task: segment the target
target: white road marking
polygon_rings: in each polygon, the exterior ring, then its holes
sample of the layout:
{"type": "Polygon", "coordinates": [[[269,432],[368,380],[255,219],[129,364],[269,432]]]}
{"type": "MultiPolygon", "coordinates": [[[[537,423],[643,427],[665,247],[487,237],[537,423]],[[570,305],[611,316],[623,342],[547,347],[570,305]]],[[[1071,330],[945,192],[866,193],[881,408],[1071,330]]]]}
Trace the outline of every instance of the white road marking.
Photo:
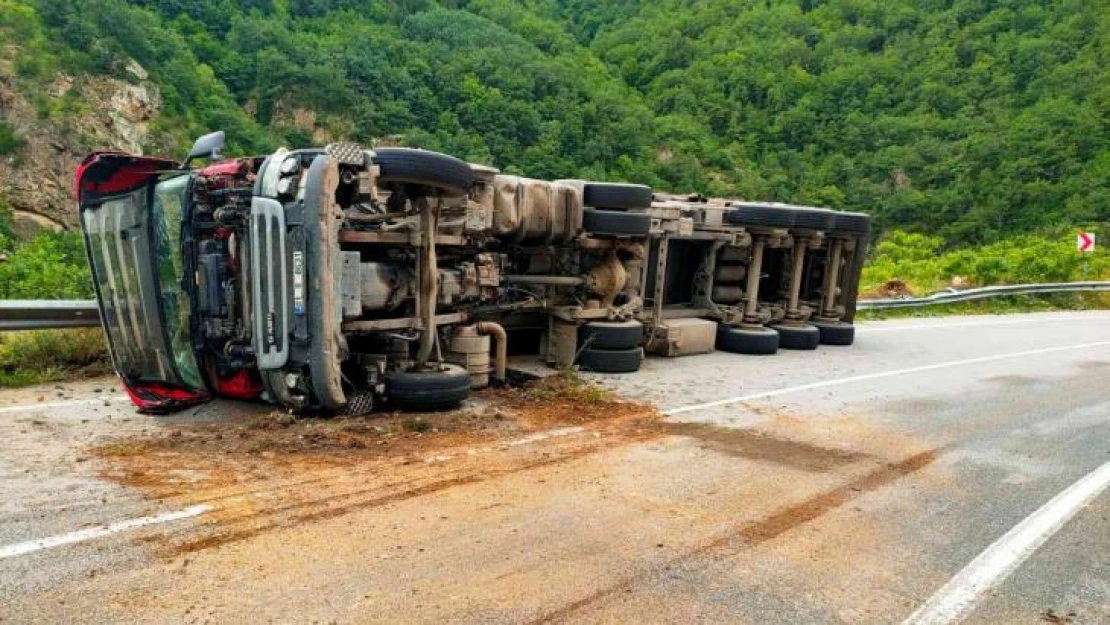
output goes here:
{"type": "Polygon", "coordinates": [[[761,399],[810,390],[928,371],[952,367],[963,366],[1013,358],[1110,345],[1110,340],[1088,343],[1016,352],[945,362],[902,369],[885,371],[816,382],[808,384],[760,392],[697,404],[672,408],[663,410],[662,414],[669,416],[723,406],[757,399],[761,399]]]}
{"type": "Polygon", "coordinates": [[[111,396],[99,398],[78,400],[71,400],[55,402],[46,402],[5,407],[0,408],[0,414],[4,414],[44,409],[61,408],[88,405],[100,405],[106,402],[113,403],[121,403],[130,401],[129,397],[111,396]]]}
{"type": "Polygon", "coordinates": [[[961,622],[975,606],[986,591],[1003,581],[1080,510],[1110,485],[1110,461],[1075,483],[1048,502],[996,541],[970,563],[904,621],[902,625],[929,625],[961,622]]]}
{"type": "Polygon", "coordinates": [[[90,540],[146,526],[164,523],[198,516],[212,509],[209,505],[197,505],[182,510],[158,515],[136,518],[59,535],[12,544],[0,547],[0,559],[24,555],[42,550],[90,540]]]}
{"type": "Polygon", "coordinates": [[[884,324],[880,326],[872,326],[867,323],[857,324],[856,331],[870,333],[909,330],[918,330],[948,328],[981,327],[987,327],[1036,323],[1052,323],[1089,322],[1093,320],[1110,320],[1110,315],[1090,315],[1079,317],[1058,317],[1007,319],[1002,319],[987,321],[977,321],[945,323],[913,324],[904,325],[894,324],[884,324]]]}

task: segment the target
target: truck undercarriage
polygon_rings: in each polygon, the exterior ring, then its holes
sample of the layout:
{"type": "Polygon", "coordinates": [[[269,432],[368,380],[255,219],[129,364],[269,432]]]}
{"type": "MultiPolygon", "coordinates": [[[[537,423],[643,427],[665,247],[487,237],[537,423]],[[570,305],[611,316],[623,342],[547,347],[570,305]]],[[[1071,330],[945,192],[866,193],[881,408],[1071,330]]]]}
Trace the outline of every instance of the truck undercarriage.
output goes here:
{"type": "Polygon", "coordinates": [[[670,357],[719,349],[752,354],[852,343],[855,297],[870,225],[866,215],[795,206],[656,194],[646,186],[573,180],[543,181],[507,175],[439,153],[403,148],[366,149],[347,143],[222,161],[193,171],[168,161],[111,153],[92,154],[77,173],[82,220],[106,333],[117,372],[141,410],[168,412],[217,395],[275,402],[292,409],[361,415],[384,403],[400,409],[431,410],[457,405],[474,389],[505,379],[508,352],[537,353],[548,365],[612,373],[637,371],[646,352],[670,357]]]}

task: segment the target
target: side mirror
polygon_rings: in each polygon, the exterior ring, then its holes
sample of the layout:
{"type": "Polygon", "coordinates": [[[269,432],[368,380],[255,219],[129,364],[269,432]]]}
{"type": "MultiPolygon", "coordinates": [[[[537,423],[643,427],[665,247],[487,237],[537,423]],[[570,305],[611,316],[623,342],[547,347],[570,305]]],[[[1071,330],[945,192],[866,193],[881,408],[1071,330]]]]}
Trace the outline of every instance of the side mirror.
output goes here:
{"type": "Polygon", "coordinates": [[[197,139],[182,165],[186,169],[191,161],[198,158],[208,158],[214,160],[220,158],[219,153],[225,146],[225,131],[217,131],[202,136],[197,139]]]}

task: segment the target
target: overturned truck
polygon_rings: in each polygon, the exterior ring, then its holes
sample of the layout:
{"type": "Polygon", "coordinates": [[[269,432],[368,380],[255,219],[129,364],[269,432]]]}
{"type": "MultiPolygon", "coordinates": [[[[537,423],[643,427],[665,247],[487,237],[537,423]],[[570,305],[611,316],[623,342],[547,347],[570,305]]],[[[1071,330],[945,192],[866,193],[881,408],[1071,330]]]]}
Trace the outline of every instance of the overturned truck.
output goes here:
{"type": "Polygon", "coordinates": [[[115,369],[135,404],[147,412],[169,412],[219,396],[277,403],[292,409],[362,415],[383,404],[396,409],[433,410],[456,406],[474,389],[505,379],[508,354],[537,354],[547,365],[610,373],[636,372],[646,353],[669,357],[719,350],[748,354],[852,344],[857,287],[869,230],[867,215],[797,206],[658,194],[640,185],[569,180],[543,181],[512,176],[435,152],[402,148],[367,149],[347,142],[320,149],[280,150],[266,157],[219,160],[222,132],[200,138],[185,163],[118,153],[89,155],[76,174],[81,219],[102,318],[115,369]],[[213,159],[206,167],[190,168],[196,158],[213,159]]]}

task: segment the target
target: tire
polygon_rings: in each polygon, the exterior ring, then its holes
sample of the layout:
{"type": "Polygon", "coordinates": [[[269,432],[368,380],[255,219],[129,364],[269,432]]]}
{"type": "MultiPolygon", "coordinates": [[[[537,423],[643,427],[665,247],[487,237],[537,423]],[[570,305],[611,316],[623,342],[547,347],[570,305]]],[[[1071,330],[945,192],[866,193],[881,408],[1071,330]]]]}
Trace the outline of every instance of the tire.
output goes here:
{"type": "Polygon", "coordinates": [[[831,230],[834,226],[836,213],[827,210],[812,208],[799,208],[794,210],[794,228],[819,231],[826,231],[831,230]]]}
{"type": "Polygon", "coordinates": [[[581,344],[589,348],[616,350],[638,348],[643,345],[644,335],[643,323],[633,320],[620,322],[610,321],[596,321],[587,323],[579,330],[581,344]]]}
{"type": "Polygon", "coordinates": [[[795,211],[785,207],[756,204],[741,204],[735,205],[735,210],[726,213],[726,219],[731,224],[745,226],[758,226],[776,228],[793,228],[795,223],[795,211]]]}
{"type": "Polygon", "coordinates": [[[717,334],[716,349],[735,353],[755,355],[771,355],[777,352],[780,340],[778,333],[769,328],[761,328],[757,329],[738,327],[733,327],[719,324],[717,334]]]}
{"type": "Polygon", "coordinates": [[[803,350],[816,350],[820,342],[820,332],[816,326],[806,324],[801,326],[787,325],[776,325],[771,327],[779,334],[780,340],[780,347],[784,349],[803,350]]]}
{"type": "Polygon", "coordinates": [[[473,172],[469,164],[450,156],[436,152],[406,148],[378,148],[372,161],[380,167],[379,181],[415,184],[434,188],[452,196],[460,196],[468,193],[473,183],[473,172]]]}
{"type": "Polygon", "coordinates": [[[468,372],[461,367],[447,364],[442,371],[418,372],[387,372],[384,377],[387,397],[392,406],[401,410],[422,411],[432,411],[449,409],[457,406],[471,394],[471,381],[468,372]]]}
{"type": "Polygon", "coordinates": [[[812,324],[817,327],[819,331],[821,344],[835,346],[851,346],[854,342],[854,325],[849,323],[841,322],[826,322],[816,321],[812,324]]]}
{"type": "Polygon", "coordinates": [[[583,194],[585,206],[598,208],[619,209],[643,209],[650,208],[652,200],[652,188],[643,185],[615,183],[598,183],[590,182],[585,185],[583,194]]]}
{"type": "Polygon", "coordinates": [[[624,349],[614,349],[610,350],[588,347],[580,351],[578,363],[582,370],[603,373],[628,373],[638,371],[643,361],[643,350],[639,347],[624,349]]]}
{"type": "Polygon", "coordinates": [[[869,234],[871,220],[870,216],[862,213],[842,212],[834,213],[834,221],[832,230],[836,232],[855,235],[861,235],[865,236],[869,234]]]}
{"type": "Polygon", "coordinates": [[[583,212],[583,228],[586,232],[596,234],[622,236],[648,236],[651,225],[651,217],[642,213],[601,210],[586,207],[583,212]]]}

